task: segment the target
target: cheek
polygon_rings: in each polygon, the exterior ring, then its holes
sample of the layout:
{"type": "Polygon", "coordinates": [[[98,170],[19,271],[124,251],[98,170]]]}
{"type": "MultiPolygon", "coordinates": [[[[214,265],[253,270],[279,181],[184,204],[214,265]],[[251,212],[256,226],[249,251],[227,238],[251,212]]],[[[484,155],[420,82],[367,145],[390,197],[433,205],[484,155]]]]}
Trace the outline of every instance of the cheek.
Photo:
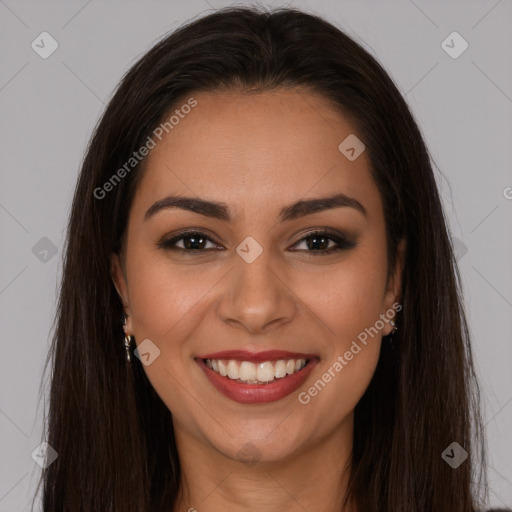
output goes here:
{"type": "Polygon", "coordinates": [[[164,255],[151,255],[149,251],[133,249],[131,261],[128,265],[128,276],[130,304],[132,310],[134,335],[138,345],[144,340],[149,339],[160,349],[159,356],[149,365],[143,367],[148,378],[157,393],[170,410],[179,412],[180,419],[193,425],[192,417],[197,413],[197,403],[190,398],[190,394],[184,391],[183,383],[191,379],[187,367],[184,363],[187,343],[200,321],[202,302],[214,283],[205,273],[198,272],[191,266],[185,268],[172,265],[164,255]],[[130,264],[133,271],[129,274],[130,264]]]}
{"type": "Polygon", "coordinates": [[[309,411],[313,422],[314,410],[319,416],[319,432],[328,431],[344,419],[355,407],[368,387],[378,363],[381,344],[381,326],[377,324],[382,312],[386,268],[379,264],[378,258],[360,256],[338,266],[337,271],[331,271],[322,278],[308,285],[309,290],[303,290],[302,296],[310,296],[309,306],[318,318],[318,326],[325,335],[323,349],[324,357],[316,378],[309,388],[303,389],[298,401],[302,404],[311,404],[309,411]],[[327,419],[324,411],[330,411],[327,419]]]}
{"type": "Polygon", "coordinates": [[[299,295],[330,330],[331,335],[338,341],[343,343],[356,337],[361,331],[374,325],[383,311],[386,271],[385,265],[380,257],[380,251],[375,250],[373,254],[369,251],[359,251],[342,263],[330,266],[311,274],[297,285],[301,290],[299,295]]]}
{"type": "Polygon", "coordinates": [[[172,263],[165,257],[165,253],[152,254],[148,251],[133,249],[132,258],[128,265],[128,273],[131,265],[133,272],[128,274],[129,292],[133,318],[133,326],[136,339],[148,338],[154,340],[164,350],[175,350],[178,344],[169,345],[169,340],[174,340],[184,339],[187,333],[187,327],[195,324],[196,317],[201,305],[201,300],[212,287],[211,280],[207,273],[199,272],[191,265],[178,266],[172,263]]]}
{"type": "Polygon", "coordinates": [[[376,240],[371,243],[367,242],[340,264],[329,266],[329,270],[317,271],[312,279],[303,280],[300,297],[307,297],[308,307],[314,312],[319,328],[325,335],[324,360],[318,376],[321,381],[312,388],[305,390],[309,397],[320,395],[318,404],[338,412],[332,417],[333,422],[338,421],[354,408],[368,386],[377,365],[380,351],[382,322],[380,316],[383,312],[386,271],[385,244],[379,245],[376,240]],[[324,392],[322,382],[326,383],[324,392]]]}

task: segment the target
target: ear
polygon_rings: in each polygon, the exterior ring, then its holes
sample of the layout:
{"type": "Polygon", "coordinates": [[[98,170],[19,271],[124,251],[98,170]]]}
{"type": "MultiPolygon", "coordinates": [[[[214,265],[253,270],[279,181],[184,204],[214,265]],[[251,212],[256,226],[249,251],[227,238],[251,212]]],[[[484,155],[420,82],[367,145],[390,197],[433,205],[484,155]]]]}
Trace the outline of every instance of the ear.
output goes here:
{"type": "MultiPolygon", "coordinates": [[[[396,314],[396,305],[394,308],[392,304],[400,303],[402,292],[402,273],[404,265],[406,246],[405,239],[402,238],[398,244],[396,253],[395,266],[391,275],[389,276],[386,288],[384,302],[385,309],[384,313],[390,310],[396,314]]],[[[386,322],[386,325],[383,330],[383,335],[389,335],[393,329],[393,326],[386,322]]]]}
{"type": "Polygon", "coordinates": [[[117,253],[112,253],[111,258],[111,277],[120,299],[123,305],[124,310],[127,317],[125,329],[126,334],[129,334],[133,332],[132,325],[132,317],[129,304],[129,297],[126,276],[121,261],[121,259],[117,253]]]}

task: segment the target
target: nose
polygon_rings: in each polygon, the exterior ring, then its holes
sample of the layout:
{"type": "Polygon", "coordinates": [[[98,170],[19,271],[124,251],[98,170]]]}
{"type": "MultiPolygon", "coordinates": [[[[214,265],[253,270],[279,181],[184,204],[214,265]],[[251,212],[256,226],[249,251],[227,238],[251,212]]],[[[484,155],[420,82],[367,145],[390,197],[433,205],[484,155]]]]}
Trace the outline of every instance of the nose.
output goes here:
{"type": "Polygon", "coordinates": [[[271,260],[271,256],[268,251],[264,251],[253,263],[248,263],[241,258],[235,259],[235,267],[227,276],[225,292],[218,311],[220,318],[225,322],[253,334],[265,333],[289,322],[293,319],[297,311],[297,298],[287,281],[287,276],[281,267],[271,260]]]}

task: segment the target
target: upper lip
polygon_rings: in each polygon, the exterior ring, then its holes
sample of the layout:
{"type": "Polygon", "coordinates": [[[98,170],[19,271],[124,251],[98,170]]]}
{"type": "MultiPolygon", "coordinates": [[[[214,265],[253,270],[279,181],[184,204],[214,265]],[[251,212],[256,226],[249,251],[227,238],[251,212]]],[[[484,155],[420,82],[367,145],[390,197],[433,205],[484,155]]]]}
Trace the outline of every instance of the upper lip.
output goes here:
{"type": "Polygon", "coordinates": [[[225,359],[247,361],[256,363],[275,360],[298,359],[304,359],[308,360],[319,357],[317,355],[304,353],[286,351],[282,350],[272,350],[256,352],[257,351],[243,350],[226,350],[197,356],[197,358],[204,359],[225,359]]]}

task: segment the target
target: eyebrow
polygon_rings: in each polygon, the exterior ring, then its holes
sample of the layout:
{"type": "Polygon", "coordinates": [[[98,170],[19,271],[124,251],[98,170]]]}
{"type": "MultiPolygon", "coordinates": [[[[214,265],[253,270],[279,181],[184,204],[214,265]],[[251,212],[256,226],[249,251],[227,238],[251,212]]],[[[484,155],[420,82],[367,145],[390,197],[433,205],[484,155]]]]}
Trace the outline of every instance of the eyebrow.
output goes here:
{"type": "MultiPolygon", "coordinates": [[[[212,201],[194,197],[170,195],[156,202],[147,210],[144,216],[144,221],[152,217],[158,212],[166,209],[177,208],[193,212],[208,217],[228,222],[232,221],[229,212],[229,208],[225,203],[212,201]]],[[[282,208],[279,214],[279,220],[282,222],[294,220],[301,217],[315,213],[339,207],[350,207],[355,209],[367,218],[367,212],[363,205],[356,199],[341,193],[339,193],[328,197],[300,200],[282,208]]]]}

